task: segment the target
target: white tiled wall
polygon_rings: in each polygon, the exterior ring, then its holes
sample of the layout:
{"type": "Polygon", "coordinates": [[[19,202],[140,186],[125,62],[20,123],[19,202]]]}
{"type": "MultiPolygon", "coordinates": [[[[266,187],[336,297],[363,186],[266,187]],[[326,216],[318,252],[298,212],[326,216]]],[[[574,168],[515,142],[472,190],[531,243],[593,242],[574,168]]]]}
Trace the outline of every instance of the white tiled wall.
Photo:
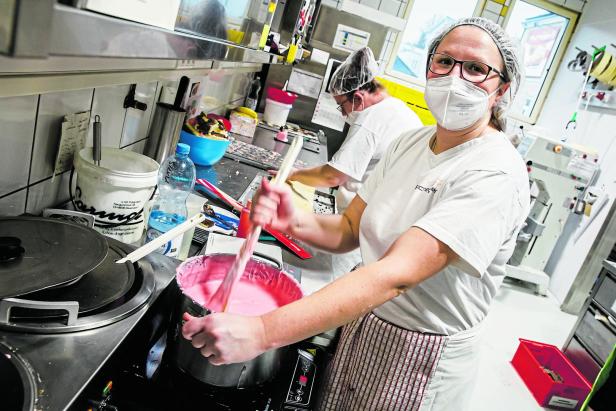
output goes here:
{"type": "MultiPolygon", "coordinates": [[[[125,98],[129,91],[130,85],[122,85],[120,86],[112,86],[96,88],[93,95],[91,116],[93,120],[96,115],[100,116],[102,135],[101,133],[102,146],[118,148],[120,145],[126,112],[126,110],[123,106],[125,98]]],[[[87,146],[92,144],[92,128],[90,128],[87,146]]]]}
{"type": "MultiPolygon", "coordinates": [[[[101,117],[103,146],[121,148],[140,153],[144,151],[155,106],[163,86],[177,87],[177,81],[164,80],[136,84],[135,99],[148,105],[145,111],[123,107],[125,98],[129,91],[130,84],[65,91],[28,96],[0,98],[0,166],[0,216],[17,215],[24,213],[38,214],[45,208],[59,205],[70,200],[68,187],[70,171],[55,176],[52,181],[53,167],[60,137],[61,122],[64,115],[88,110],[92,111],[91,123],[97,113],[101,117]]],[[[242,104],[252,73],[224,71],[218,71],[201,78],[206,96],[203,101],[216,104],[202,104],[202,110],[224,113],[229,104],[235,105],[242,104]]],[[[91,126],[86,145],[92,146],[92,132],[91,126]]]]}
{"type": "Polygon", "coordinates": [[[26,199],[27,193],[27,189],[23,189],[19,191],[7,196],[0,198],[0,215],[7,216],[17,215],[21,214],[25,212],[26,199]]]}
{"type": "Polygon", "coordinates": [[[34,117],[35,119],[38,100],[38,96],[25,96],[0,99],[0,122],[2,126],[0,136],[0,143],[2,148],[0,152],[0,164],[2,164],[2,172],[0,172],[0,196],[24,187],[28,184],[29,167],[32,151],[32,144],[34,133],[34,117]]]}
{"type": "Polygon", "coordinates": [[[154,110],[155,100],[158,84],[157,82],[149,82],[151,83],[138,84],[136,88],[135,99],[140,102],[147,104],[147,109],[143,111],[133,108],[127,108],[122,133],[122,137],[120,143],[120,147],[125,147],[138,142],[146,138],[149,130],[149,120],[154,110]]]}

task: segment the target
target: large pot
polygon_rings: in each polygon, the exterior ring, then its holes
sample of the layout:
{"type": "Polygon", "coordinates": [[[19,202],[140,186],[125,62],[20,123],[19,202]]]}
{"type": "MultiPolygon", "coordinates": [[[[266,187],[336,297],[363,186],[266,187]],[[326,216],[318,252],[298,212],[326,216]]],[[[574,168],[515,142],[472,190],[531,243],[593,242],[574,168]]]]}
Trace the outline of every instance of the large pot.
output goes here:
{"type": "MultiPolygon", "coordinates": [[[[183,338],[181,331],[184,321],[181,316],[186,312],[194,316],[202,316],[210,314],[210,310],[194,301],[183,292],[173,315],[170,347],[173,361],[177,367],[193,377],[205,383],[220,387],[246,388],[270,381],[276,376],[286,352],[286,347],[270,350],[247,362],[217,366],[212,365],[189,341],[183,338]]],[[[235,255],[229,254],[215,254],[206,256],[200,256],[189,259],[178,267],[176,279],[180,290],[186,290],[196,284],[214,280],[222,280],[234,261],[235,255]]],[[[284,305],[301,298],[303,294],[297,281],[277,267],[253,258],[247,264],[242,280],[253,281],[277,291],[279,306],[284,305]]]]}

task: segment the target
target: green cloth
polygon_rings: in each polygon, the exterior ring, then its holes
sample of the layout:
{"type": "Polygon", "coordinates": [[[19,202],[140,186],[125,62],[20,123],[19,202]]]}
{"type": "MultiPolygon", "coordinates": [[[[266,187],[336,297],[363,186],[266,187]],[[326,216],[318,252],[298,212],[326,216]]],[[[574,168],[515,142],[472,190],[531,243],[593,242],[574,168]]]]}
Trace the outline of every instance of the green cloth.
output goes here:
{"type": "Polygon", "coordinates": [[[580,411],[585,411],[588,407],[591,400],[600,388],[604,385],[608,378],[610,374],[613,367],[614,361],[616,357],[616,344],[612,351],[598,375],[589,394],[580,409],[580,411]]]}

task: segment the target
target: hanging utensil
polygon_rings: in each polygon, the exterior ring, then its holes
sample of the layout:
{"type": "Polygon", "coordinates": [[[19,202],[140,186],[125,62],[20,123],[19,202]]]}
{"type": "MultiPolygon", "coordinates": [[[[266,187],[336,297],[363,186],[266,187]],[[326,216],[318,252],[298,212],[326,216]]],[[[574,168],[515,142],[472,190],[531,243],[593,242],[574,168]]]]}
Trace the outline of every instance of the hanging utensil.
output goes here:
{"type": "MultiPolygon", "coordinates": [[[[565,126],[565,130],[575,130],[577,126],[577,121],[578,109],[586,89],[592,68],[595,61],[598,55],[604,52],[606,47],[604,46],[600,48],[596,48],[592,55],[591,60],[587,69],[585,79],[582,86],[575,106],[575,110],[570,119],[565,126]]],[[[567,135],[561,140],[566,142],[567,138],[567,135]]],[[[585,110],[587,109],[588,105],[587,103],[585,110]]]]}
{"type": "Polygon", "coordinates": [[[177,110],[182,110],[182,103],[184,99],[190,80],[187,76],[182,76],[179,83],[174,102],[173,107],[177,110]]]}
{"type": "MultiPolygon", "coordinates": [[[[232,266],[219,287],[207,305],[213,309],[219,308],[221,312],[226,311],[229,299],[234,287],[244,273],[245,268],[253,253],[261,232],[261,225],[254,225],[242,246],[232,266]]],[[[295,161],[301,149],[303,142],[302,138],[295,138],[285,156],[281,166],[277,174],[273,180],[273,184],[279,186],[285,184],[287,178],[292,170],[295,161]]]]}
{"type": "Polygon", "coordinates": [[[97,166],[100,166],[102,147],[102,126],[100,120],[100,116],[95,114],[95,120],[93,124],[93,160],[97,166]]]}
{"type": "Polygon", "coordinates": [[[144,257],[157,249],[169,241],[196,226],[205,220],[205,214],[199,213],[170,230],[162,234],[158,237],[135,250],[123,258],[115,262],[118,264],[122,264],[128,261],[133,263],[144,257]]]}

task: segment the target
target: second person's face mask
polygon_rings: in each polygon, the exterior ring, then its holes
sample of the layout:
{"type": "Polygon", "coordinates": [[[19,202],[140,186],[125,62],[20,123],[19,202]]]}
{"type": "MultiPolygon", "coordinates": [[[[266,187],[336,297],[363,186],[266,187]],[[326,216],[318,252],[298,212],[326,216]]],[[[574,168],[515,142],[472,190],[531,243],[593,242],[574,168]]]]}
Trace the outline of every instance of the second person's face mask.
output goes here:
{"type": "Polygon", "coordinates": [[[447,76],[428,79],[427,82],[424,96],[428,107],[439,125],[448,130],[455,131],[462,130],[471,126],[481,119],[487,113],[489,99],[498,89],[491,94],[469,82],[457,76],[447,76]]]}
{"type": "MultiPolygon", "coordinates": [[[[345,122],[351,126],[355,123],[358,117],[359,113],[360,112],[355,110],[356,106],[356,98],[354,97],[350,100],[351,106],[351,112],[345,115],[345,122]]],[[[362,107],[363,107],[363,102],[361,103],[362,107]]]]}

